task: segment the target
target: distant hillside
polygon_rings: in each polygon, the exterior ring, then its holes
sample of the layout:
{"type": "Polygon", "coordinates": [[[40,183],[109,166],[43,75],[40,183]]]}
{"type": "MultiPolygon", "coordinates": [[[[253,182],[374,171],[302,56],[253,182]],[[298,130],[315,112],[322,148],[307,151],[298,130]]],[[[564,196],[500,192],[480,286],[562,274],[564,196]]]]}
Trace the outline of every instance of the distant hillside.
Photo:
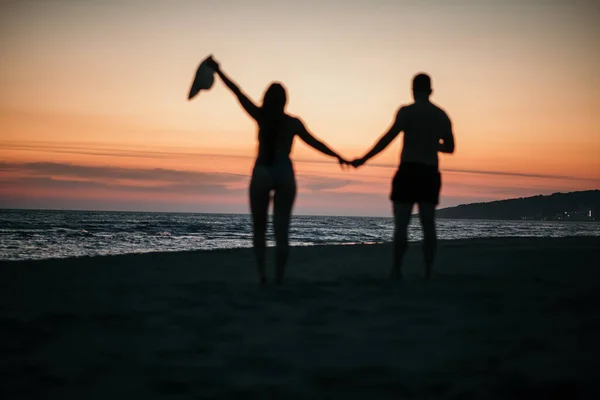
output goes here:
{"type": "Polygon", "coordinates": [[[486,219],[519,220],[525,219],[536,220],[562,220],[585,221],[600,221],[598,214],[600,210],[600,190],[591,190],[578,192],[562,193],[557,193],[545,196],[541,195],[531,197],[463,205],[438,210],[437,215],[441,218],[468,219],[486,219]]]}

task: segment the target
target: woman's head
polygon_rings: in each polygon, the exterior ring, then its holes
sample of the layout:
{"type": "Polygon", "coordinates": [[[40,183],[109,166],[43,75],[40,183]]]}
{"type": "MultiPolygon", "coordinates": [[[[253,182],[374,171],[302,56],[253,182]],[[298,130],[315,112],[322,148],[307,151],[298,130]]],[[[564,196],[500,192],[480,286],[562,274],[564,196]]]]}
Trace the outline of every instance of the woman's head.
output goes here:
{"type": "Polygon", "coordinates": [[[270,112],[283,113],[284,111],[287,100],[287,96],[286,91],[282,84],[275,82],[269,86],[264,95],[262,108],[270,112]]]}

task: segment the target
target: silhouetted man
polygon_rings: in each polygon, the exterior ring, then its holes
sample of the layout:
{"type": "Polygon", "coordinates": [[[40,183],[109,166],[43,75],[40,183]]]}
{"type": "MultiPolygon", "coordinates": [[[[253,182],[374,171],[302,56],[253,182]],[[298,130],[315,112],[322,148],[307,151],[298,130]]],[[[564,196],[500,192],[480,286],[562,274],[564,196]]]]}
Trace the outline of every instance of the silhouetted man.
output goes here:
{"type": "Polygon", "coordinates": [[[424,233],[423,250],[425,262],[425,278],[429,280],[435,256],[437,242],[435,226],[435,209],[439,201],[439,194],[441,187],[441,177],[438,166],[438,152],[453,153],[455,145],[450,118],[442,109],[432,103],[429,98],[432,92],[430,76],[422,73],[414,76],[412,88],[415,102],[400,108],[391,127],[365,156],[352,162],[353,167],[360,166],[383,150],[397,137],[400,132],[404,131],[404,141],[400,164],[392,183],[391,197],[395,219],[394,262],[389,278],[400,279],[402,259],[407,247],[407,230],[414,203],[419,205],[419,214],[424,233]]]}

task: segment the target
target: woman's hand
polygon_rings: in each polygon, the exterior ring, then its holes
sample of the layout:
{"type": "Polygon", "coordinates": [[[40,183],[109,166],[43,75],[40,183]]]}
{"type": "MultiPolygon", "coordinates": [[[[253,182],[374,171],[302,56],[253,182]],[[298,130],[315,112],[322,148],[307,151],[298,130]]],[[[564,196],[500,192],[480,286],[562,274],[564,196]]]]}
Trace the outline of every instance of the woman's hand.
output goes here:
{"type": "Polygon", "coordinates": [[[212,55],[205,61],[207,62],[207,66],[214,70],[216,72],[220,70],[220,66],[218,62],[215,60],[214,59],[212,55]]]}

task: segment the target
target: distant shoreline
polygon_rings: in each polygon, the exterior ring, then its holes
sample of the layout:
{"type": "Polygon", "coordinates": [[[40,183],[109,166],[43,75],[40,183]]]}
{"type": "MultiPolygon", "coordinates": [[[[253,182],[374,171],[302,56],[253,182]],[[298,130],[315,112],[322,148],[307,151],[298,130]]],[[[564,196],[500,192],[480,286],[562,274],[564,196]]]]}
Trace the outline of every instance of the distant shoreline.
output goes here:
{"type": "Polygon", "coordinates": [[[483,219],[510,220],[569,222],[599,222],[598,212],[600,212],[600,190],[587,190],[578,192],[556,193],[549,195],[540,195],[529,197],[468,204],[439,209],[437,214],[438,218],[467,219],[483,219]]]}
{"type": "MultiPolygon", "coordinates": [[[[600,223],[600,220],[569,220],[547,219],[530,219],[496,218],[489,218],[479,217],[475,218],[463,217],[444,217],[440,216],[436,219],[453,220],[473,220],[496,221],[501,221],[524,222],[541,222],[564,223],[600,223]]],[[[417,217],[417,215],[413,213],[412,217],[417,217]]]]}

